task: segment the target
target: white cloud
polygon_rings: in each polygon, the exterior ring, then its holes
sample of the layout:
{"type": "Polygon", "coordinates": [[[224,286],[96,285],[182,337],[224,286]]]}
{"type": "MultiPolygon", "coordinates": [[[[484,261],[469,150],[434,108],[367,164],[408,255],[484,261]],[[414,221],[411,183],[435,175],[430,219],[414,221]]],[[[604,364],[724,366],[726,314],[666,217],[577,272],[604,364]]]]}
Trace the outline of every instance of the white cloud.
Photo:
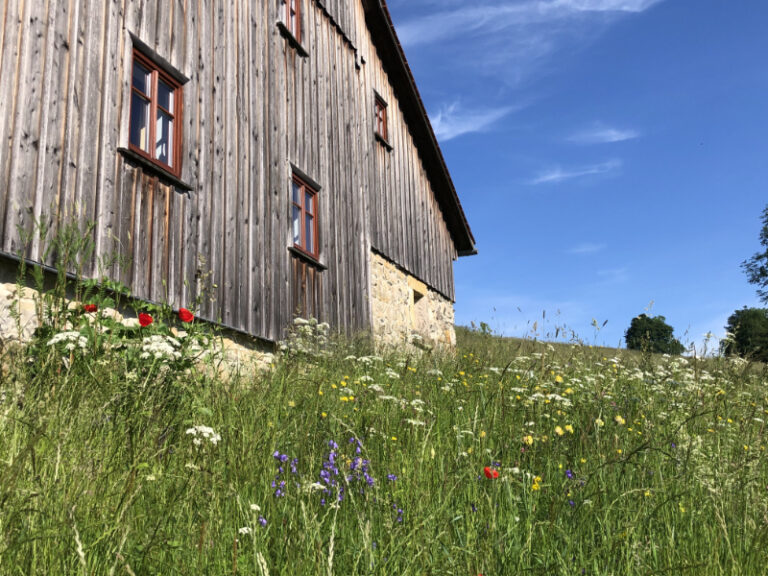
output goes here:
{"type": "Polygon", "coordinates": [[[608,174],[621,168],[624,163],[620,160],[616,159],[602,163],[570,169],[563,169],[560,167],[554,167],[542,172],[529,182],[531,185],[552,184],[559,183],[564,181],[582,178],[591,176],[608,174]]]}
{"type": "MultiPolygon", "coordinates": [[[[617,13],[637,13],[642,12],[664,0],[532,0],[525,2],[484,2],[468,7],[463,3],[457,6],[451,2],[448,9],[431,13],[425,16],[404,22],[397,27],[398,36],[405,45],[427,44],[445,40],[458,35],[466,36],[474,33],[491,34],[512,28],[527,27],[535,25],[550,25],[555,22],[569,20],[579,16],[617,13]]],[[[504,42],[508,41],[509,37],[504,37],[504,42]]]]}
{"type": "Polygon", "coordinates": [[[570,254],[581,255],[591,254],[603,251],[606,247],[605,244],[586,243],[582,243],[571,248],[566,251],[570,254]]]}
{"type": "Polygon", "coordinates": [[[625,266],[620,268],[615,268],[611,269],[599,270],[597,274],[603,284],[618,284],[626,282],[629,278],[628,270],[625,266]]]}
{"type": "Polygon", "coordinates": [[[463,109],[457,102],[444,107],[434,115],[430,117],[434,131],[439,140],[446,141],[461,135],[473,132],[480,132],[489,129],[501,119],[519,108],[511,106],[492,108],[468,110],[463,109]]]}
{"type": "Polygon", "coordinates": [[[630,129],[620,129],[601,125],[597,125],[589,129],[581,131],[569,137],[568,141],[580,144],[593,144],[614,143],[626,141],[638,138],[640,134],[638,131],[630,129]]]}

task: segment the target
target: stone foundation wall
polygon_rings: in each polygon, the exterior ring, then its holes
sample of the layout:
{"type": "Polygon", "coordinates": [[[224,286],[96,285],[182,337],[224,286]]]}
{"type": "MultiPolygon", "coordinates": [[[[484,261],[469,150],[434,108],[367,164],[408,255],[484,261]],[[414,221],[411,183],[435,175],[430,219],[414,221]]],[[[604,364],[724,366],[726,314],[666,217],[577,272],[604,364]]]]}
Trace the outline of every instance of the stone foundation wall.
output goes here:
{"type": "Polygon", "coordinates": [[[454,347],[456,343],[454,324],[454,312],[453,303],[421,282],[378,254],[371,252],[370,260],[371,290],[372,331],[376,341],[386,346],[399,346],[405,343],[419,343],[420,339],[425,345],[441,347],[454,347]]]}
{"type": "MultiPolygon", "coordinates": [[[[26,342],[30,340],[39,324],[38,315],[38,308],[41,297],[40,293],[28,283],[19,287],[17,280],[18,268],[15,262],[0,257],[0,342],[26,342]]],[[[212,343],[212,351],[220,360],[221,372],[257,370],[263,370],[272,365],[274,346],[234,331],[223,329],[212,343]]],[[[138,326],[138,320],[131,309],[117,310],[110,309],[102,310],[101,314],[109,316],[127,326],[138,326]]],[[[78,302],[70,299],[69,306],[81,306],[78,302]]]]}

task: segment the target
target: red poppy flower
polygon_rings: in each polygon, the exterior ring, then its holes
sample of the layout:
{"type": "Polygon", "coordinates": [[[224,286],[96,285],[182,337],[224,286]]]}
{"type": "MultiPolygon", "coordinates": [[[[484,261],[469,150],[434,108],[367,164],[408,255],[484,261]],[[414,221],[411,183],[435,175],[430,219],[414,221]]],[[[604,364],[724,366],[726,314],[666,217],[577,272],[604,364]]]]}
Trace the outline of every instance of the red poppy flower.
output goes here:
{"type": "Polygon", "coordinates": [[[145,327],[149,326],[153,323],[153,319],[151,315],[144,313],[140,313],[138,317],[139,322],[140,326],[145,327]]]}
{"type": "Polygon", "coordinates": [[[87,313],[93,313],[97,312],[98,308],[99,307],[95,304],[87,304],[83,306],[84,311],[87,313]]]}
{"type": "Polygon", "coordinates": [[[194,316],[188,309],[184,308],[180,308],[178,314],[180,320],[185,323],[189,323],[194,320],[194,316]]]}
{"type": "Polygon", "coordinates": [[[499,472],[496,470],[489,467],[485,467],[484,472],[485,476],[489,479],[495,479],[499,477],[499,472]]]}

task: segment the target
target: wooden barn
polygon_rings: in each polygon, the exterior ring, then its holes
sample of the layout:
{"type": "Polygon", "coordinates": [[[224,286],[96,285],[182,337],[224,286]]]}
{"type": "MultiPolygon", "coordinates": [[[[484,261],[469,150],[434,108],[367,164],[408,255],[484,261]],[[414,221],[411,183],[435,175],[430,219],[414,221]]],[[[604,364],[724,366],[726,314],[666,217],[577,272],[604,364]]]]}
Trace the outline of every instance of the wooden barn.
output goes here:
{"type": "Polygon", "coordinates": [[[44,222],[52,233],[73,219],[94,225],[95,259],[85,264],[85,275],[123,281],[137,298],[189,307],[208,286],[199,316],[267,341],[279,341],[294,316],[315,317],[348,334],[371,329],[382,341],[394,343],[414,333],[443,344],[453,341],[454,259],[475,253],[474,239],[383,0],[3,0],[0,33],[0,257],[8,263],[20,258],[41,263],[45,253],[39,241],[22,242],[36,222],[44,222]]]}

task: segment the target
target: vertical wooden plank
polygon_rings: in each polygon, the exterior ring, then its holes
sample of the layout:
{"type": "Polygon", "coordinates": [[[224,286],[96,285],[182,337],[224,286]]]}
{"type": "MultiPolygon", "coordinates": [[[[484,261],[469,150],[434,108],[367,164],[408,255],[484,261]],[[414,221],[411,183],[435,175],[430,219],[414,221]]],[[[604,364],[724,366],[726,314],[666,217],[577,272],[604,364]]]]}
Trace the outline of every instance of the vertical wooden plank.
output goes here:
{"type": "Polygon", "coordinates": [[[105,3],[105,11],[103,25],[103,40],[101,44],[100,84],[101,88],[101,114],[99,124],[97,174],[95,219],[96,223],[95,252],[97,260],[96,265],[102,267],[94,269],[94,274],[99,276],[111,268],[110,261],[115,251],[115,227],[118,223],[117,219],[116,176],[115,171],[117,167],[117,150],[120,135],[119,108],[122,102],[122,83],[120,75],[124,68],[122,47],[120,6],[116,0],[110,0],[105,3]]]}
{"type": "Polygon", "coordinates": [[[18,229],[29,235],[32,231],[32,199],[26,194],[27,190],[34,188],[34,169],[36,152],[34,148],[37,144],[34,117],[40,112],[39,97],[41,76],[37,61],[40,49],[35,40],[40,32],[40,14],[33,4],[22,2],[18,8],[17,22],[20,29],[17,47],[17,58],[12,82],[16,86],[12,110],[12,121],[9,161],[9,178],[5,203],[4,248],[15,254],[23,248],[19,238],[18,229]]]}
{"type": "Polygon", "coordinates": [[[2,17],[3,34],[2,43],[2,52],[0,56],[0,207],[3,211],[0,221],[0,239],[3,249],[10,252],[10,243],[5,240],[5,217],[8,207],[7,195],[10,184],[13,129],[18,91],[18,72],[21,55],[20,44],[24,14],[23,9],[19,4],[18,0],[12,0],[4,3],[2,17]]]}
{"type": "MultiPolygon", "coordinates": [[[[47,212],[45,206],[45,187],[47,171],[51,169],[48,163],[49,145],[49,132],[52,123],[51,112],[56,110],[51,99],[53,89],[52,84],[55,73],[53,69],[55,52],[56,19],[59,13],[57,0],[49,0],[42,17],[45,39],[42,43],[42,37],[37,39],[42,45],[43,54],[39,57],[43,61],[41,101],[41,110],[37,132],[39,133],[36,158],[36,171],[33,206],[33,221],[45,226],[50,222],[51,216],[47,212]]],[[[38,261],[42,259],[44,249],[41,245],[39,234],[35,234],[33,238],[29,257],[38,261]]]]}

